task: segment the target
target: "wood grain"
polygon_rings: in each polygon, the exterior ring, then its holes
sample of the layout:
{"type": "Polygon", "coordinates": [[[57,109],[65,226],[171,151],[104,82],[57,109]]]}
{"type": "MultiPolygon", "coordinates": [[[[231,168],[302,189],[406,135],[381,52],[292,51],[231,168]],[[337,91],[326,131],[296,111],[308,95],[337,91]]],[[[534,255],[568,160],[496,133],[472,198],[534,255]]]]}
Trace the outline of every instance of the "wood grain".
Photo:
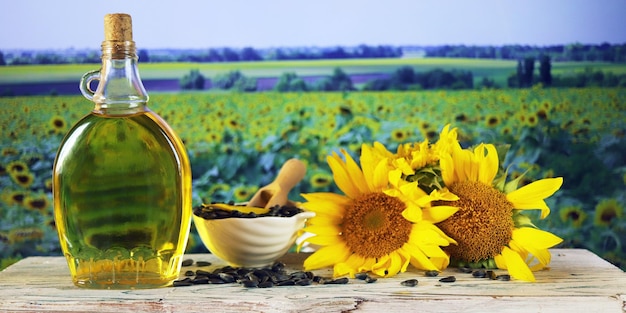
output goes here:
{"type": "MultiPolygon", "coordinates": [[[[626,312],[626,273],[590,252],[582,249],[553,249],[551,268],[535,273],[538,282],[502,281],[474,278],[451,267],[435,278],[425,277],[423,272],[412,269],[393,278],[379,278],[377,282],[369,284],[352,278],[348,285],[315,285],[299,287],[245,288],[237,284],[219,285],[199,285],[187,287],[172,287],[144,290],[88,290],[75,287],[71,282],[65,259],[61,257],[28,257],[0,272],[0,311],[19,312],[244,312],[399,312],[408,311],[431,312],[620,312],[626,312]],[[399,282],[411,278],[419,279],[417,287],[404,287],[399,282]],[[453,283],[440,283],[439,278],[453,274],[458,279],[453,283]]],[[[301,270],[301,265],[307,254],[287,254],[281,259],[287,266],[287,271],[301,270]]],[[[211,270],[226,264],[210,254],[195,254],[185,256],[192,259],[212,262],[213,266],[202,269],[211,270]]],[[[331,276],[331,269],[315,271],[316,275],[331,276]]],[[[183,270],[195,270],[194,266],[183,270]]]]}

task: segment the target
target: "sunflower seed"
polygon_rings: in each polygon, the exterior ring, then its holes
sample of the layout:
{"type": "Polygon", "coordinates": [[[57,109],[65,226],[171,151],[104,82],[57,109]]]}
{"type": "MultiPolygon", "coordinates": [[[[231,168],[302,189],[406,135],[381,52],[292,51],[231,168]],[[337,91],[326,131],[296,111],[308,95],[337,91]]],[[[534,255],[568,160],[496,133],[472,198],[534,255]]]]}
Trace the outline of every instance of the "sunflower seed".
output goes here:
{"type": "Polygon", "coordinates": [[[409,287],[414,287],[418,285],[418,280],[416,279],[409,279],[404,281],[403,282],[402,280],[401,285],[409,287]]]}
{"type": "Polygon", "coordinates": [[[473,278],[474,277],[477,278],[483,278],[487,277],[487,274],[485,270],[478,270],[472,273],[473,278]]]}
{"type": "Polygon", "coordinates": [[[184,276],[194,276],[196,275],[194,271],[189,270],[185,272],[184,276]]]}
{"type": "Polygon", "coordinates": [[[195,284],[191,281],[176,280],[173,283],[173,287],[191,286],[195,284]]]}
{"type": "Polygon", "coordinates": [[[210,278],[201,276],[194,278],[191,282],[194,284],[207,284],[209,283],[209,279],[210,278]]]}
{"type": "Polygon", "coordinates": [[[233,275],[226,273],[219,273],[218,275],[220,279],[224,281],[226,283],[231,283],[235,282],[236,279],[235,278],[233,275]]]}
{"type": "Polygon", "coordinates": [[[367,276],[365,280],[366,283],[373,283],[377,281],[377,278],[373,278],[369,276],[367,276]]]}
{"type": "Polygon", "coordinates": [[[426,271],[425,274],[426,277],[435,277],[439,275],[439,271],[433,270],[428,270],[430,271],[426,271]]]}
{"type": "Polygon", "coordinates": [[[346,277],[342,277],[344,278],[340,278],[328,281],[325,281],[324,284],[347,284],[349,281],[350,280],[346,277]]]}
{"type": "Polygon", "coordinates": [[[312,284],[312,280],[310,279],[302,279],[295,282],[295,284],[299,286],[305,286],[310,285],[312,284]]]}
{"type": "Polygon", "coordinates": [[[196,266],[200,267],[204,267],[212,265],[212,263],[211,262],[203,261],[197,261],[196,264],[196,266]]]}
{"type": "Polygon", "coordinates": [[[448,276],[443,278],[442,278],[438,281],[440,282],[447,283],[451,283],[456,281],[456,280],[455,276],[448,276]]]}
{"type": "Polygon", "coordinates": [[[296,284],[297,283],[293,280],[286,280],[278,282],[277,281],[276,286],[292,286],[296,284]]]}
{"type": "Polygon", "coordinates": [[[366,280],[369,276],[368,274],[364,272],[360,272],[355,274],[355,278],[361,280],[366,280]]]}
{"type": "Polygon", "coordinates": [[[464,273],[471,273],[474,271],[471,268],[467,267],[461,267],[457,270],[459,270],[459,272],[464,273]]]}
{"type": "Polygon", "coordinates": [[[490,280],[495,280],[497,276],[495,272],[491,270],[488,270],[486,273],[488,278],[492,279],[490,280]]]}
{"type": "Polygon", "coordinates": [[[184,267],[193,265],[194,261],[193,259],[187,259],[182,261],[181,266],[183,266],[184,267]]]}
{"type": "Polygon", "coordinates": [[[268,280],[268,281],[262,282],[261,281],[258,285],[259,288],[270,288],[274,286],[274,283],[268,280]]]}
{"type": "Polygon", "coordinates": [[[250,280],[243,280],[242,283],[244,287],[250,288],[254,287],[258,287],[259,284],[258,281],[250,280]]]}
{"type": "Polygon", "coordinates": [[[496,280],[505,281],[510,281],[511,279],[510,275],[506,274],[501,274],[503,275],[498,275],[496,276],[496,280]]]}

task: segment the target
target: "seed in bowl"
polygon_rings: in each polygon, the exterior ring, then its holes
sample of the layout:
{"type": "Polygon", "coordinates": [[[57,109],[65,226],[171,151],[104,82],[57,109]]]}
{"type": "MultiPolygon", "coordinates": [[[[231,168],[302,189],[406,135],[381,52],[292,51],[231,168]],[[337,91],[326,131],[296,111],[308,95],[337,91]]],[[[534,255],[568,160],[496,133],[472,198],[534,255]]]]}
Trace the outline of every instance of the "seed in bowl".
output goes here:
{"type": "MultiPolygon", "coordinates": [[[[195,207],[193,211],[194,215],[208,220],[230,218],[245,218],[268,217],[291,217],[299,213],[304,212],[302,209],[292,206],[285,205],[281,206],[278,205],[271,207],[267,213],[259,214],[253,212],[245,213],[236,209],[231,210],[223,209],[213,206],[210,204],[202,204],[202,205],[195,207]]],[[[241,205],[235,205],[231,204],[234,208],[241,206],[243,211],[248,207],[241,205]]]]}

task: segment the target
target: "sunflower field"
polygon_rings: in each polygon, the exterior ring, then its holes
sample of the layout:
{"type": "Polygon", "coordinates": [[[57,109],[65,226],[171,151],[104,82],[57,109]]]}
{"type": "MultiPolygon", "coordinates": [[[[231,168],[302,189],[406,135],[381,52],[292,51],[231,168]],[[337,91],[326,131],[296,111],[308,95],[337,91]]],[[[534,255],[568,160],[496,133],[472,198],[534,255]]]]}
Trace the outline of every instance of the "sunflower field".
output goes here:
{"type": "MultiPolygon", "coordinates": [[[[291,199],[301,201],[300,193],[327,191],[338,192],[325,157],[343,148],[357,158],[362,143],[380,142],[393,152],[400,143],[435,140],[446,123],[458,128],[460,140],[465,147],[483,142],[510,146],[504,164],[512,178],[524,175],[521,182],[550,177],[564,177],[564,183],[560,191],[547,200],[553,214],[536,224],[564,239],[563,247],[587,248],[621,268],[626,269],[626,223],[624,219],[626,200],[626,88],[557,89],[536,87],[531,89],[444,91],[327,93],[214,93],[153,93],[148,106],[163,117],[184,141],[190,157],[193,175],[193,206],[209,202],[246,201],[262,186],[272,181],[281,165],[289,158],[298,157],[308,165],[306,177],[290,194],[291,199]]],[[[61,140],[69,128],[92,109],[92,104],[79,95],[1,98],[0,116],[0,268],[30,255],[61,255],[52,212],[52,164],[61,140]]],[[[193,228],[188,248],[188,252],[205,252],[193,228]]]]}

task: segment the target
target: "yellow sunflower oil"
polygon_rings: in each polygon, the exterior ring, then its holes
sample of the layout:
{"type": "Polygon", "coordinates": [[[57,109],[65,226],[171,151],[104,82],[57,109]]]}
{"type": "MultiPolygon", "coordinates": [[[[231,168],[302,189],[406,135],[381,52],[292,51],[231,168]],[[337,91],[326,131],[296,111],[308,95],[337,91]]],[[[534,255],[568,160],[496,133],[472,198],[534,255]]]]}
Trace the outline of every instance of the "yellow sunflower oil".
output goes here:
{"type": "Polygon", "coordinates": [[[117,289],[152,288],[169,285],[179,274],[191,222],[191,170],[183,143],[165,121],[147,107],[148,96],[139,77],[135,44],[132,40],[131,17],[125,14],[107,14],[105,18],[105,39],[102,45],[102,69],[84,74],[80,87],[83,95],[94,102],[94,109],[71,128],[61,144],[56,157],[53,172],[53,191],[55,220],[62,250],[66,258],[74,284],[80,287],[103,289],[117,289]],[[93,81],[99,82],[95,91],[90,87],[93,81]]]}

